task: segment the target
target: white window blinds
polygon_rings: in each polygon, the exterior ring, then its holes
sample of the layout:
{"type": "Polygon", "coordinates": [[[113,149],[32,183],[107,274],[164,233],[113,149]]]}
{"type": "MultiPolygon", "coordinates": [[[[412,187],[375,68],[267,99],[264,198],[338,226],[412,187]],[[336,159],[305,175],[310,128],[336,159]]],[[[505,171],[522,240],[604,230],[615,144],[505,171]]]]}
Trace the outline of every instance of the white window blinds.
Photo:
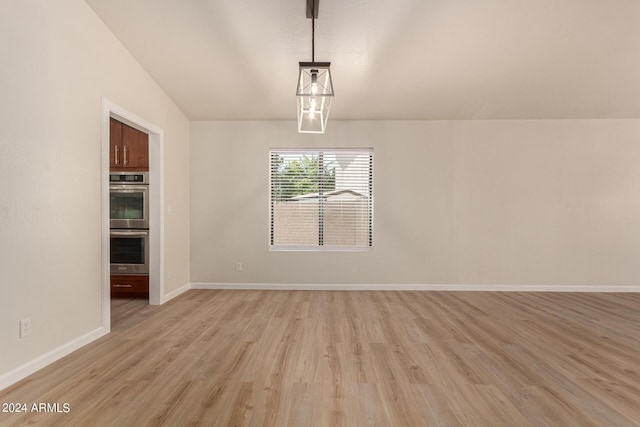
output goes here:
{"type": "Polygon", "coordinates": [[[270,150],[270,248],[275,249],[365,249],[372,247],[373,205],[373,151],[369,149],[333,149],[329,150],[270,150]]]}

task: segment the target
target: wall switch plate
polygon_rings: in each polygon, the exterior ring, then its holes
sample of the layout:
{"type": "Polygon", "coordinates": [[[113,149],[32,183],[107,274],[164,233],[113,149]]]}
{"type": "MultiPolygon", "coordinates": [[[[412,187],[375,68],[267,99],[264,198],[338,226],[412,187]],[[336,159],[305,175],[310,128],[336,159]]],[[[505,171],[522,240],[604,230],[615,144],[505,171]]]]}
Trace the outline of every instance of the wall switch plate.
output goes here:
{"type": "Polygon", "coordinates": [[[20,338],[23,338],[31,334],[32,330],[32,327],[31,318],[27,318],[20,320],[20,338]]]}
{"type": "Polygon", "coordinates": [[[235,267],[236,272],[242,272],[243,268],[242,262],[238,262],[240,261],[236,262],[235,267]]]}

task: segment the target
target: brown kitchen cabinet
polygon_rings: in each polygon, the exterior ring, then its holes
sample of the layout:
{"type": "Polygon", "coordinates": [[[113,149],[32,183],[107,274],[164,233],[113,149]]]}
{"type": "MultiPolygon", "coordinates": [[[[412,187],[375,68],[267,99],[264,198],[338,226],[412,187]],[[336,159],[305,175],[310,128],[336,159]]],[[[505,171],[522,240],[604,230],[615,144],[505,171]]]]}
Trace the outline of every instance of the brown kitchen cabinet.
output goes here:
{"type": "Polygon", "coordinates": [[[149,276],[145,275],[111,275],[110,278],[111,298],[148,298],[149,294],[149,276]]]}
{"type": "Polygon", "coordinates": [[[148,135],[111,117],[110,122],[110,171],[149,171],[149,150],[148,135]]]}

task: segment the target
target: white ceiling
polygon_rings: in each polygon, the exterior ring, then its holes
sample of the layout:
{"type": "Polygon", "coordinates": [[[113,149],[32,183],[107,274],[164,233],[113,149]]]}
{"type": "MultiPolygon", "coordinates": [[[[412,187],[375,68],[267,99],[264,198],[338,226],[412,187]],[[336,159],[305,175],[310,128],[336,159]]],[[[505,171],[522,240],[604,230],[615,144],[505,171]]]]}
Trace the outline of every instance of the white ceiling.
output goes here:
{"type": "MultiPolygon", "coordinates": [[[[330,119],[503,119],[640,118],[640,0],[320,0],[316,31],[316,61],[330,61],[336,94],[330,119]]],[[[306,0],[85,0],[190,120],[296,119],[295,90],[299,61],[311,61],[311,20],[305,18],[306,0]]]]}

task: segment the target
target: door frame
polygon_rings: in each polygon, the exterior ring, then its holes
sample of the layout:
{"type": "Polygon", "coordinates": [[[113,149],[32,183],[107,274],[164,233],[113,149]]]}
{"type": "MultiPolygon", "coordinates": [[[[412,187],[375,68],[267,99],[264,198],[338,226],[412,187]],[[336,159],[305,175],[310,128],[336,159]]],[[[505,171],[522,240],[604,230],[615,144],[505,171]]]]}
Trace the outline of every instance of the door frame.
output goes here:
{"type": "Polygon", "coordinates": [[[149,226],[150,236],[149,261],[150,265],[149,278],[149,303],[155,305],[163,304],[162,297],[164,293],[164,175],[163,167],[164,149],[164,131],[159,127],[145,120],[102,97],[101,124],[101,191],[102,197],[101,208],[102,250],[102,325],[110,330],[111,319],[110,306],[110,237],[109,214],[109,188],[110,118],[114,118],[149,135],[149,196],[150,200],[149,209],[149,226]]]}

